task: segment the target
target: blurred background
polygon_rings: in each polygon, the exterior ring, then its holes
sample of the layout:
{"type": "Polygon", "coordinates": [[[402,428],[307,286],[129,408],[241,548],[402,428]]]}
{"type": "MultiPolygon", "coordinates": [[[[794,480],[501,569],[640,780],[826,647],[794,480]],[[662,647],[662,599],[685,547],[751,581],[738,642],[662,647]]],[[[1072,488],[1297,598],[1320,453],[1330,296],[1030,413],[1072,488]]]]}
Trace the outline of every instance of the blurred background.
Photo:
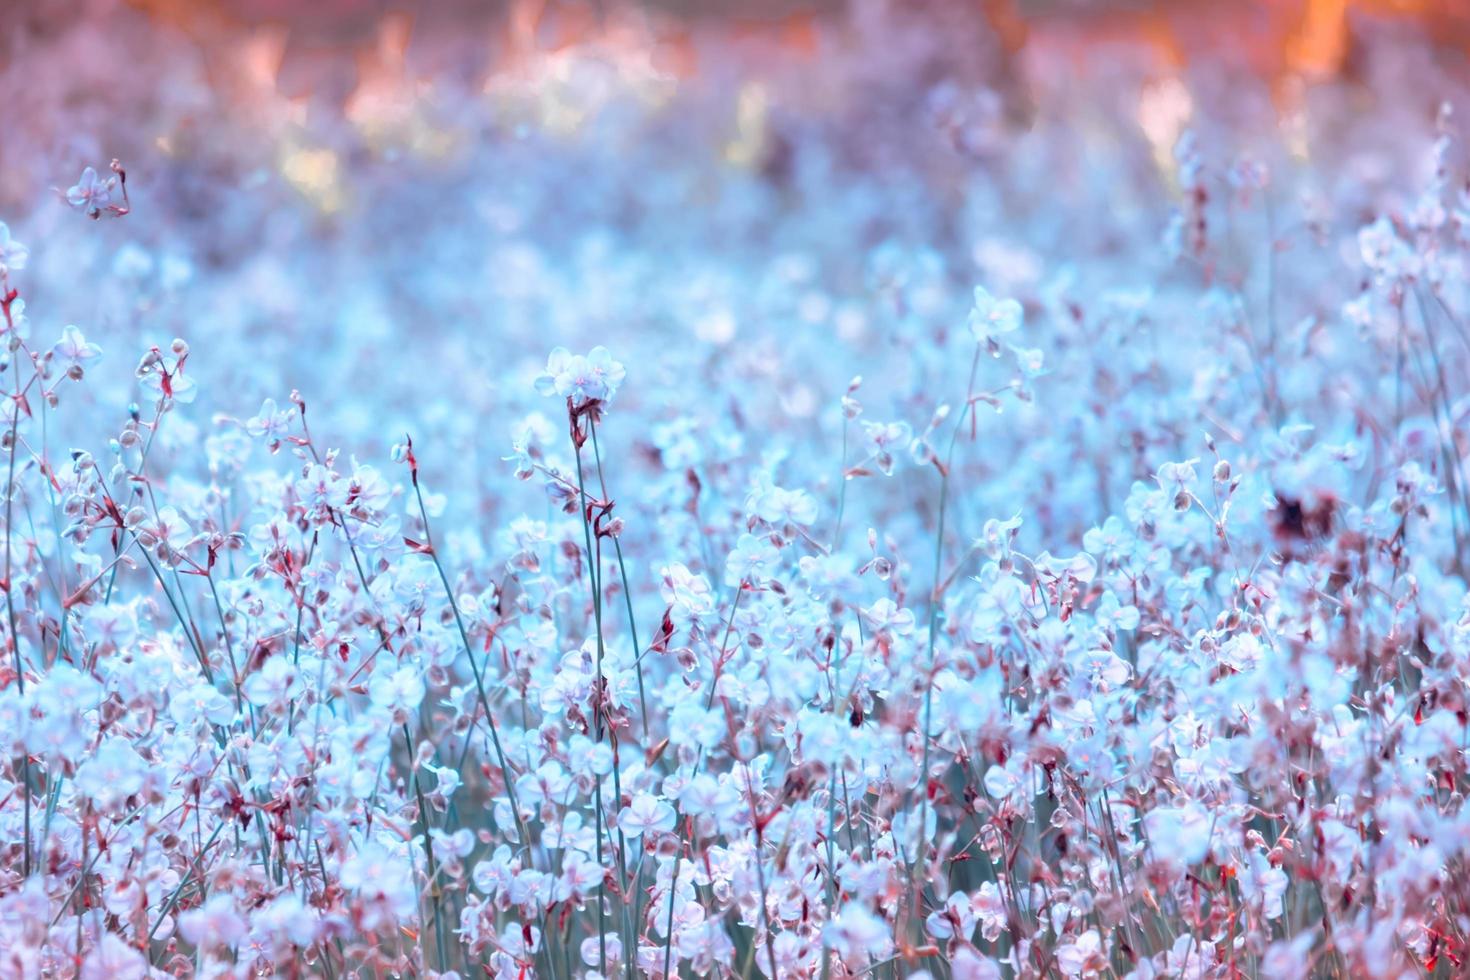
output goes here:
{"type": "MultiPolygon", "coordinates": [[[[1367,83],[1366,40],[1413,36],[1422,56],[1457,72],[1470,49],[1470,5],[1459,0],[959,0],[941,3],[882,0],[315,0],[11,0],[0,25],[0,63],[9,123],[0,156],[6,175],[0,202],[10,208],[29,205],[34,187],[16,176],[41,162],[76,162],[101,149],[131,159],[201,154],[210,115],[269,130],[276,141],[252,149],[289,159],[287,178],[332,203],[328,157],[294,157],[279,145],[283,117],[298,126],[346,124],[335,149],[448,158],[463,144],[465,94],[486,96],[496,123],[529,122],[574,131],[602,105],[632,92],[647,104],[668,103],[676,93],[755,82],[778,87],[786,110],[876,110],[874,87],[922,100],[938,85],[987,90],[1007,123],[1025,125],[1036,108],[1037,87],[1078,85],[1122,59],[1155,82],[1213,70],[1263,83],[1284,114],[1293,111],[1308,85],[1329,80],[1367,83]],[[871,58],[870,76],[828,67],[844,58],[871,58]]],[[[768,130],[769,89],[760,108],[734,100],[737,128],[768,130]]],[[[748,163],[780,168],[780,134],[768,134],[748,163]]]]}
{"type": "MultiPolygon", "coordinates": [[[[119,419],[137,392],[132,366],[145,347],[182,335],[194,345],[200,404],[167,431],[181,460],[218,414],[243,417],[299,388],[327,442],[377,458],[406,430],[433,433],[438,445],[421,459],[455,461],[454,483],[481,482],[478,500],[495,501],[513,424],[535,402],[530,383],[550,347],[606,344],[639,369],[627,396],[656,419],[705,414],[759,433],[839,439],[834,407],[852,374],[865,373],[870,412],[924,423],[935,392],[956,388],[954,347],[976,282],[1057,314],[1042,387],[1094,366],[1097,317],[1138,317],[1142,283],[1192,303],[1202,280],[1256,291],[1271,215],[1335,243],[1423,184],[1442,106],[1466,94],[1470,6],[1462,0],[975,0],[942,4],[912,0],[624,0],[434,0],[11,0],[0,19],[0,217],[34,254],[20,285],[37,332],[76,322],[109,354],[93,374],[97,410],[119,419]],[[1160,248],[1179,204],[1179,139],[1186,132],[1231,181],[1257,167],[1272,175],[1268,205],[1239,210],[1223,267],[1180,271],[1160,248]],[[133,214],[91,222],[58,199],[87,165],[102,170],[114,156],[127,167],[133,214]],[[689,405],[687,378],[709,379],[711,405],[689,405]],[[1067,296],[1102,296],[1085,317],[1067,296]]],[[[1298,249],[1275,265],[1284,322],[1329,315],[1349,296],[1325,293],[1321,257],[1298,249]]],[[[1055,482],[1051,464],[1038,460],[1035,484],[1055,482]]],[[[1167,385],[1141,366],[1135,384],[1167,385]]],[[[1162,303],[1155,317],[1197,316],[1162,303]]]]}

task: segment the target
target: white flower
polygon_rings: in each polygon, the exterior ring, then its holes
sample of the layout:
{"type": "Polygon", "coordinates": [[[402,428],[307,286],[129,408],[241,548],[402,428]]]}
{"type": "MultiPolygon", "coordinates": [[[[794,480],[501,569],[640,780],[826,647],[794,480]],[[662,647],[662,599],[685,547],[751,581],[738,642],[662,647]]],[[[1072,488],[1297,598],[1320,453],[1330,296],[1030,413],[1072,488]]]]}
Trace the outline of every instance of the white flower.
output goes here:
{"type": "Polygon", "coordinates": [[[496,848],[491,857],[477,863],[472,870],[472,878],[476,888],[488,896],[494,897],[509,886],[513,876],[511,865],[511,851],[507,845],[502,844],[496,848]]]}
{"type": "Polygon", "coordinates": [[[345,505],[349,488],[340,476],[322,464],[314,463],[308,467],[302,478],[296,481],[295,488],[297,494],[304,506],[313,511],[323,508],[337,509],[345,505]]]}
{"type": "Polygon", "coordinates": [[[728,585],[739,586],[743,583],[759,586],[765,584],[774,574],[780,561],[780,552],[766,538],[747,533],[741,535],[734,550],[730,553],[727,560],[725,580],[728,585]]]}
{"type": "Polygon", "coordinates": [[[1260,851],[1252,851],[1249,862],[1239,877],[1241,891],[1249,900],[1260,902],[1263,916],[1269,920],[1280,918],[1284,910],[1283,900],[1288,884],[1287,874],[1280,868],[1273,866],[1260,851]]]}
{"type": "Polygon", "coordinates": [[[913,429],[905,422],[880,423],[865,420],[861,423],[869,446],[870,457],[881,472],[885,475],[892,475],[895,464],[894,451],[910,444],[913,429]]]}
{"type": "MultiPolygon", "coordinates": [[[[24,299],[17,297],[11,302],[8,319],[0,314],[0,336],[12,335],[23,340],[30,337],[30,324],[26,312],[26,305],[24,299]]],[[[3,258],[0,258],[0,269],[4,266],[3,258]]]]}
{"type": "Polygon", "coordinates": [[[647,793],[638,793],[633,798],[629,806],[623,808],[619,815],[618,827],[628,838],[636,838],[648,831],[666,833],[672,830],[676,821],[676,813],[671,805],[647,793]]]}
{"type": "Polygon", "coordinates": [[[94,359],[101,354],[101,349],[98,345],[88,342],[82,332],[75,325],[69,325],[64,328],[62,338],[50,350],[51,357],[69,369],[73,368],[81,369],[87,361],[94,359]]]}
{"type": "Polygon", "coordinates": [[[591,401],[611,402],[625,376],[624,366],[612,358],[610,352],[604,346],[596,346],[586,355],[573,355],[565,347],[554,348],[548,357],[546,369],[536,380],[537,390],[544,395],[554,395],[570,399],[575,407],[591,401]]]}
{"type": "Polygon", "coordinates": [[[374,704],[391,712],[399,723],[406,720],[420,705],[426,693],[426,687],[418,669],[412,666],[401,666],[395,670],[374,672],[370,684],[370,698],[374,704]]]}
{"type": "Polygon", "coordinates": [[[975,927],[976,917],[970,897],[961,890],[952,894],[944,907],[933,912],[926,918],[926,927],[929,933],[937,939],[946,940],[956,937],[968,940],[975,927]]]}
{"type": "Polygon", "coordinates": [[[804,490],[790,490],[768,485],[751,494],[747,502],[748,509],[763,520],[778,527],[788,524],[808,526],[815,522],[818,511],[816,500],[804,490]]]}
{"type": "Polygon", "coordinates": [[[20,242],[12,238],[8,225],[4,222],[0,222],[0,270],[19,271],[26,267],[29,257],[29,248],[20,242]]]}
{"type": "Polygon", "coordinates": [[[970,947],[960,947],[954,954],[951,961],[951,973],[954,980],[1001,980],[1003,974],[996,961],[982,955],[970,947]]]}
{"type": "Polygon", "coordinates": [[[988,519],[983,526],[981,537],[975,541],[975,545],[984,550],[987,555],[996,561],[1009,561],[1012,545],[1022,524],[1022,518],[1019,513],[1007,520],[988,519]]]}
{"type": "Polygon", "coordinates": [[[1007,767],[1003,766],[992,766],[987,772],[983,780],[986,791],[993,797],[1000,800],[1004,800],[1009,798],[1020,790],[1022,786],[1022,779],[1007,767]]]}
{"type": "Polygon", "coordinates": [[[1153,810],[1146,815],[1144,822],[1152,856],[1157,860],[1191,866],[1200,863],[1209,854],[1211,840],[1212,816],[1201,804],[1191,801],[1180,807],[1163,807],[1153,810]]]}
{"type": "Polygon", "coordinates": [[[289,409],[279,410],[274,399],[267,398],[263,402],[259,413],[245,423],[246,430],[251,437],[267,439],[273,446],[278,444],[288,433],[295,413],[289,409]]]}
{"type": "Polygon", "coordinates": [[[1114,593],[1108,591],[1100,600],[1094,615],[1099,626],[1110,631],[1125,631],[1137,629],[1140,622],[1140,611],[1133,605],[1123,606],[1114,593]]]}
{"type": "Polygon", "coordinates": [[[248,678],[243,686],[245,697],[256,706],[279,708],[300,695],[304,689],[303,681],[288,655],[279,655],[269,658],[262,667],[248,678]]]}
{"type": "Polygon", "coordinates": [[[1016,359],[1017,367],[1023,379],[1030,380],[1041,376],[1046,373],[1044,352],[1040,349],[1032,348],[1024,348],[1012,345],[1010,349],[1016,359]]]}
{"type": "Polygon", "coordinates": [[[1102,649],[1095,649],[1087,652],[1081,660],[1088,680],[1096,692],[1105,693],[1126,683],[1131,675],[1130,665],[1110,650],[1102,649]]]}
{"type": "Polygon", "coordinates": [[[142,790],[149,767],[148,763],[138,754],[128,740],[118,737],[108,737],[78,769],[75,779],[76,788],[101,808],[107,809],[142,790]]]}
{"type": "Polygon", "coordinates": [[[84,169],[77,183],[67,190],[66,199],[71,206],[94,216],[102,210],[110,205],[116,178],[100,179],[95,169],[89,166],[84,169]]]}
{"type": "Polygon", "coordinates": [[[197,396],[197,384],[193,378],[184,373],[182,359],[174,356],[159,356],[146,362],[146,366],[139,369],[139,380],[141,385],[154,394],[156,398],[184,404],[192,403],[197,396]]]}
{"type": "Polygon", "coordinates": [[[263,907],[252,910],[250,918],[252,942],[267,942],[280,952],[288,955],[292,952],[291,947],[306,948],[316,939],[320,923],[319,912],[307,905],[293,892],[285,891],[263,907]]]}
{"type": "Polygon", "coordinates": [[[149,974],[149,964],[139,951],[131,946],[117,934],[112,932],[103,932],[95,945],[88,953],[81,967],[80,980],[144,980],[149,974]]]}
{"type": "Polygon", "coordinates": [[[596,345],[587,356],[588,368],[595,382],[603,392],[599,397],[604,401],[611,401],[625,377],[625,369],[622,363],[614,360],[606,347],[596,345]]]}
{"type": "Polygon", "coordinates": [[[216,892],[201,906],[183,913],[179,916],[179,929],[184,938],[193,945],[207,949],[225,946],[233,949],[238,946],[248,932],[247,925],[236,910],[234,898],[227,892],[216,892]]]}
{"type": "Polygon", "coordinates": [[[995,882],[984,882],[971,898],[972,906],[979,920],[983,937],[990,942],[995,942],[1008,923],[1009,910],[1006,901],[995,882]]]}
{"type": "Polygon", "coordinates": [[[662,598],[672,607],[677,608],[692,619],[713,611],[715,603],[709,582],[704,576],[692,572],[682,563],[676,562],[664,567],[661,571],[662,582],[660,590],[662,598]]]}
{"type": "Polygon", "coordinates": [[[207,684],[201,682],[184,687],[171,694],[168,703],[168,714],[182,726],[191,726],[201,721],[219,725],[226,724],[235,717],[235,705],[226,696],[207,684]]]}
{"type": "Polygon", "coordinates": [[[362,904],[360,910],[365,928],[373,929],[392,921],[407,922],[418,910],[418,888],[411,859],[406,854],[396,854],[381,844],[370,842],[363,845],[356,854],[342,862],[339,879],[342,886],[358,897],[362,904]]]}
{"type": "Polygon", "coordinates": [[[1067,977],[1076,977],[1095,974],[1106,968],[1107,962],[1101,938],[1097,930],[1091,928],[1071,942],[1059,947],[1056,953],[1058,967],[1067,977]]]}
{"type": "Polygon", "coordinates": [[[861,961],[868,957],[884,957],[892,947],[891,933],[887,923],[858,902],[847,902],[823,930],[823,938],[845,960],[861,961]]]}
{"type": "Polygon", "coordinates": [[[974,304],[969,316],[969,327],[977,342],[986,346],[992,354],[998,354],[1000,350],[999,338],[1016,331],[1022,325],[1023,311],[1020,303],[1013,299],[996,299],[982,286],[974,289],[974,304]]]}
{"type": "Polygon", "coordinates": [[[879,633],[891,633],[904,636],[912,634],[915,624],[915,617],[912,610],[898,607],[894,600],[886,596],[877,600],[872,606],[862,610],[863,616],[873,630],[879,633]]]}
{"type": "Polygon", "coordinates": [[[1258,637],[1248,632],[1242,632],[1233,636],[1220,646],[1219,655],[1221,661],[1237,671],[1246,672],[1255,670],[1263,658],[1266,652],[1265,648],[1258,637]]]}
{"type": "Polygon", "coordinates": [[[578,368],[577,359],[567,348],[558,346],[553,349],[548,356],[545,370],[537,378],[535,384],[538,391],[541,395],[566,397],[570,394],[572,381],[578,368]]]}
{"type": "Polygon", "coordinates": [[[431,763],[426,763],[424,769],[436,777],[437,783],[434,789],[436,796],[449,800],[463,783],[458,771],[449,766],[435,766],[431,763]]]}
{"type": "Polygon", "coordinates": [[[680,792],[679,799],[681,807],[687,815],[696,816],[726,812],[732,809],[738,802],[737,793],[727,784],[723,784],[707,773],[699,773],[685,785],[680,792]]]}
{"type": "Polygon", "coordinates": [[[1379,217],[1376,221],[1361,228],[1358,234],[1359,249],[1365,265],[1382,279],[1416,276],[1421,270],[1421,259],[1398,234],[1392,222],[1386,217],[1379,217]]]}
{"type": "Polygon", "coordinates": [[[604,949],[610,973],[614,964],[621,962],[622,952],[622,944],[620,939],[615,935],[598,936],[594,935],[583,940],[580,947],[580,953],[583,963],[591,968],[598,965],[604,949]]]}

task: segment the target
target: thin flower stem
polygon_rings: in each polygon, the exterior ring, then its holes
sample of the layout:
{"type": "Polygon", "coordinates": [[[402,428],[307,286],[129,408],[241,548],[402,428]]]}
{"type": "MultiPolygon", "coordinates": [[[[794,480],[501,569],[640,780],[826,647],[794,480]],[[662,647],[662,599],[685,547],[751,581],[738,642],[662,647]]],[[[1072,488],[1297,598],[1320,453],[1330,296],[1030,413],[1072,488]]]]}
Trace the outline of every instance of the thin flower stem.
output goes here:
{"type": "Polygon", "coordinates": [[[150,943],[165,919],[169,916],[176,906],[183,891],[197,870],[200,863],[226,826],[228,821],[221,821],[205,843],[194,855],[186,872],[161,908],[158,916],[146,937],[146,942],[150,943]]]}
{"type": "MultiPolygon", "coordinates": [[[[613,541],[625,600],[629,626],[635,657],[635,669],[639,692],[640,711],[644,732],[650,733],[644,678],[641,663],[641,648],[638,638],[636,620],[631,598],[632,592],[629,582],[619,536],[613,535],[613,541]]],[[[604,499],[608,499],[597,435],[596,421],[589,418],[589,426],[600,490],[604,499]]],[[[585,507],[586,500],[584,492],[582,498],[585,507]]]]}
{"type": "MultiPolygon", "coordinates": [[[[666,932],[663,961],[663,977],[667,980],[671,975],[671,954],[673,935],[673,925],[678,878],[684,845],[682,839],[675,853],[674,862],[669,887],[669,899],[665,930],[666,932]]],[[[692,826],[686,832],[687,836],[693,839],[692,826]]],[[[692,824],[692,818],[686,818],[686,824],[692,824]]]]}
{"type": "MultiPolygon", "coordinates": [[[[693,846],[693,818],[686,817],[685,837],[681,837],[676,849],[673,875],[670,880],[670,887],[664,960],[664,976],[668,978],[672,940],[672,925],[679,864],[684,846],[693,846]]],[[[713,705],[730,638],[733,632],[733,624],[746,583],[742,581],[737,589],[726,624],[720,650],[716,661],[712,666],[712,676],[705,706],[707,712],[713,705]]],[[[691,779],[699,773],[705,757],[705,747],[702,745],[691,774],[691,779]]]]}
{"type": "MultiPolygon", "coordinates": [[[[14,603],[13,538],[13,506],[15,491],[16,452],[20,411],[21,390],[18,368],[15,375],[17,390],[10,407],[12,417],[8,445],[8,472],[5,490],[5,577],[4,584],[10,639],[18,692],[25,695],[25,667],[22,656],[14,603]]],[[[23,877],[30,878],[32,866],[31,854],[32,844],[31,813],[33,807],[31,771],[29,753],[22,748],[23,824],[22,859],[23,877]]],[[[9,292],[8,280],[0,276],[0,291],[9,292]]],[[[6,299],[4,306],[5,316],[9,322],[11,300],[6,299]]]]}
{"type": "Polygon", "coordinates": [[[448,968],[445,942],[442,894],[429,826],[429,811],[417,773],[418,768],[414,742],[409,726],[405,723],[402,727],[408,758],[408,779],[415,795],[427,870],[427,883],[432,909],[438,969],[442,971],[448,968]]]}
{"type": "Polygon", "coordinates": [[[920,867],[924,859],[923,852],[929,804],[929,771],[934,673],[936,660],[936,637],[942,600],[942,560],[949,486],[955,448],[967,414],[975,409],[970,396],[974,389],[982,348],[977,346],[972,361],[967,384],[965,405],[952,429],[941,477],[933,567],[934,590],[929,599],[923,721],[920,736],[922,743],[922,761],[919,776],[920,801],[916,825],[913,831],[915,838],[915,855],[910,870],[910,920],[916,930],[921,922],[919,904],[923,889],[920,867]]]}
{"type": "MultiPolygon", "coordinates": [[[[619,536],[612,535],[626,607],[630,633],[634,654],[634,667],[638,685],[641,720],[646,737],[650,731],[640,649],[630,587],[619,536]]],[[[624,959],[625,971],[631,980],[635,957],[631,954],[636,950],[638,913],[641,885],[635,881],[631,894],[631,909],[625,895],[626,942],[624,959]]],[[[604,499],[609,500],[598,443],[596,421],[590,416],[588,420],[600,490],[604,499]]],[[[619,827],[619,869],[621,886],[627,888],[627,860],[625,835],[619,827]]],[[[620,767],[616,745],[614,745],[614,788],[620,802],[622,797],[620,767]]],[[[579,458],[579,494],[583,503],[584,533],[589,530],[586,526],[586,495],[581,483],[580,454],[579,458]]],[[[601,575],[599,569],[598,582],[599,601],[601,589],[601,575]]],[[[600,543],[597,555],[600,561],[600,543]]]]}
{"type": "Polygon", "coordinates": [[[508,799],[517,828],[520,845],[530,854],[531,845],[516,797],[513,772],[506,759],[491,706],[485,690],[482,672],[476,662],[455,594],[434,546],[428,516],[415,469],[412,481],[424,529],[428,555],[435,567],[444,590],[457,627],[461,642],[474,677],[478,700],[484,712],[499,766],[503,775],[508,799]]]}
{"type": "Polygon", "coordinates": [[[762,852],[764,847],[764,834],[761,818],[755,801],[753,775],[746,766],[746,788],[756,845],[753,856],[756,870],[761,903],[761,921],[765,947],[768,958],[768,976],[776,976],[776,960],[774,950],[774,938],[769,913],[769,899],[762,852]]]}
{"type": "Polygon", "coordinates": [[[840,482],[837,509],[831,551],[835,553],[841,547],[843,526],[849,480],[847,476],[846,463],[848,453],[849,421],[845,409],[842,413],[842,432],[839,477],[840,482]]]}
{"type": "MultiPolygon", "coordinates": [[[[574,442],[579,500],[586,549],[588,578],[596,635],[596,659],[592,698],[595,740],[602,743],[605,727],[602,704],[606,691],[603,664],[606,655],[603,628],[600,538],[594,543],[580,446],[574,442]]],[[[605,905],[605,878],[601,885],[598,915],[599,937],[599,971],[606,976],[605,905]]],[[[605,830],[602,782],[600,778],[595,788],[596,828],[600,863],[602,859],[603,839],[605,830]]],[[[627,888],[625,835],[619,827],[618,834],[617,860],[620,888],[627,888]]],[[[623,910],[625,959],[637,948],[625,901],[623,910]]],[[[613,771],[616,792],[621,800],[619,764],[615,745],[613,771]]]]}

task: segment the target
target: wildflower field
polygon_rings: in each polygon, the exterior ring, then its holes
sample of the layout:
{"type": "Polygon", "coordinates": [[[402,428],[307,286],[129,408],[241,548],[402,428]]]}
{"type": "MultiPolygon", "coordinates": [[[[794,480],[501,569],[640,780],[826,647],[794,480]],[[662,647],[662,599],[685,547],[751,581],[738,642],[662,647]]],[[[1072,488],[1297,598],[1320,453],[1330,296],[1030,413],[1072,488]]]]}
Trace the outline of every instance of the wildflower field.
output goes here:
{"type": "Polygon", "coordinates": [[[1470,25],[1456,3],[1282,0],[1233,4],[854,1],[754,18],[669,4],[446,3],[409,13],[372,2],[24,0],[0,19],[0,979],[177,977],[736,978],[1443,978],[1470,975],[1470,183],[1470,25]]]}

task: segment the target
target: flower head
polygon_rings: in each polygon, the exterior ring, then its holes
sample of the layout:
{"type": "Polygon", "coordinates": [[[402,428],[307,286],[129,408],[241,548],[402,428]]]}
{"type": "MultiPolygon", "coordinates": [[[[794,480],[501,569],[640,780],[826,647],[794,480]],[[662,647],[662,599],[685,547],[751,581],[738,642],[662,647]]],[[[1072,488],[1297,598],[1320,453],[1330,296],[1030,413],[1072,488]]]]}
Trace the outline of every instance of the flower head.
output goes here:
{"type": "Polygon", "coordinates": [[[1019,329],[1022,323],[1023,311],[1020,303],[1013,299],[997,299],[984,288],[977,286],[974,291],[974,303],[967,322],[976,341],[985,346],[994,356],[1001,352],[1000,338],[1019,329]]]}
{"type": "Polygon", "coordinates": [[[671,805],[647,793],[640,793],[635,795],[630,804],[621,811],[618,821],[618,828],[629,838],[635,838],[649,832],[667,833],[673,829],[676,819],[676,813],[671,805]]]}
{"type": "Polygon", "coordinates": [[[88,166],[83,171],[77,183],[66,191],[66,201],[73,207],[95,217],[112,203],[113,190],[116,185],[116,178],[101,179],[93,167],[88,166]]]}
{"type": "Polygon", "coordinates": [[[0,222],[0,272],[9,271],[19,271],[24,269],[28,262],[30,251],[27,246],[13,238],[6,222],[0,222]]]}
{"type": "Polygon", "coordinates": [[[62,338],[51,349],[50,354],[55,361],[63,366],[70,377],[81,378],[85,363],[101,355],[101,349],[98,345],[88,342],[77,326],[69,325],[64,328],[62,338]]]}
{"type": "Polygon", "coordinates": [[[593,401],[606,403],[612,400],[625,376],[624,365],[613,359],[606,347],[596,346],[587,355],[575,355],[562,347],[555,348],[548,357],[546,368],[536,381],[537,390],[544,395],[552,395],[570,399],[575,408],[593,401]]]}

